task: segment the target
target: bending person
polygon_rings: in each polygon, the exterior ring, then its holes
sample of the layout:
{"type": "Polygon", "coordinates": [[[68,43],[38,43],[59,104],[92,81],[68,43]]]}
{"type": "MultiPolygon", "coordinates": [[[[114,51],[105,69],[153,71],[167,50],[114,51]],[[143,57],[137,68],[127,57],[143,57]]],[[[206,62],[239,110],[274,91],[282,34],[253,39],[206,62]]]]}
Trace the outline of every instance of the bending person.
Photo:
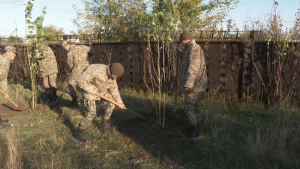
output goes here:
{"type": "MultiPolygon", "coordinates": [[[[102,64],[92,64],[78,77],[77,82],[78,86],[83,90],[83,95],[86,100],[87,104],[88,111],[86,115],[80,123],[76,133],[75,138],[80,141],[87,141],[87,137],[84,134],[85,129],[88,127],[96,115],[96,101],[100,101],[102,99],[98,96],[100,95],[104,96],[122,105],[120,108],[122,109],[126,109],[125,105],[124,105],[119,92],[117,83],[116,79],[123,74],[124,70],[123,66],[119,63],[114,63],[109,66],[102,64]]],[[[115,107],[115,105],[106,101],[105,104],[105,114],[103,118],[101,129],[102,131],[111,130],[112,128],[110,121],[111,116],[115,107]]]]}

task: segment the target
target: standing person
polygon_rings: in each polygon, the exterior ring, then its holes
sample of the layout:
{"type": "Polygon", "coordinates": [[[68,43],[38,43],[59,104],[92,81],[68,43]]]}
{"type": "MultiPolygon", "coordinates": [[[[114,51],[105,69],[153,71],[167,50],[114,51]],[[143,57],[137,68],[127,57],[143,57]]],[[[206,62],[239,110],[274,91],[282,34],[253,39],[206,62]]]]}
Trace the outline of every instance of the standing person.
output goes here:
{"type": "Polygon", "coordinates": [[[10,63],[15,59],[17,52],[15,47],[9,46],[5,46],[4,51],[6,52],[2,55],[0,55],[0,90],[4,93],[4,97],[5,99],[9,99],[8,91],[7,86],[7,78],[10,66],[10,63]]]}
{"type": "MultiPolygon", "coordinates": [[[[123,74],[124,70],[123,66],[119,63],[114,63],[109,66],[102,64],[92,64],[78,77],[77,82],[78,86],[83,90],[83,95],[87,102],[88,111],[86,115],[80,123],[76,133],[75,138],[80,141],[87,141],[87,137],[84,134],[85,129],[87,128],[96,115],[96,102],[101,100],[99,96],[100,95],[104,96],[110,99],[115,101],[121,105],[120,109],[126,109],[125,105],[124,105],[119,92],[117,83],[116,79],[123,74]]],[[[111,113],[112,115],[115,105],[106,101],[105,112],[102,123],[101,130],[104,131],[112,129],[110,121],[111,113]]]]}
{"type": "Polygon", "coordinates": [[[82,73],[85,68],[89,66],[89,58],[88,53],[91,52],[92,52],[90,47],[83,45],[78,45],[70,44],[70,42],[66,41],[64,41],[62,45],[62,46],[68,53],[67,63],[71,71],[71,74],[70,79],[68,85],[69,90],[72,98],[71,106],[76,106],[78,105],[76,93],[76,80],[81,73],[82,73]]]}
{"type": "Polygon", "coordinates": [[[181,56],[182,64],[181,87],[180,91],[185,95],[184,106],[184,110],[188,118],[189,123],[189,127],[187,128],[188,138],[193,138],[197,137],[198,133],[197,126],[197,117],[196,113],[200,112],[200,102],[202,98],[203,94],[206,90],[207,83],[206,64],[204,54],[200,46],[193,39],[192,33],[188,31],[181,32],[180,38],[181,44],[179,48],[179,53],[177,53],[181,56]]]}
{"type": "Polygon", "coordinates": [[[35,51],[37,48],[38,47],[37,44],[36,44],[32,51],[32,55],[29,55],[28,58],[33,58],[39,61],[38,62],[39,67],[43,80],[43,84],[48,97],[48,102],[54,101],[57,99],[57,95],[56,93],[57,89],[56,80],[58,71],[56,58],[51,48],[48,46],[44,44],[41,44],[41,51],[39,56],[37,55],[35,51]]]}

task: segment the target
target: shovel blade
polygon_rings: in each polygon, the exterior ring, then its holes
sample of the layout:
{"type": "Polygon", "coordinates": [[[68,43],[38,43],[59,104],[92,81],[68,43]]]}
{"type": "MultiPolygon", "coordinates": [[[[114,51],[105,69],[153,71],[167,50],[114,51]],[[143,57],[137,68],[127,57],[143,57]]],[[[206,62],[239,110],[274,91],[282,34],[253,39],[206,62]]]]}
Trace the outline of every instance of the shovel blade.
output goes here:
{"type": "Polygon", "coordinates": [[[15,108],[14,109],[14,110],[19,111],[23,111],[25,109],[22,109],[19,107],[15,108]]]}

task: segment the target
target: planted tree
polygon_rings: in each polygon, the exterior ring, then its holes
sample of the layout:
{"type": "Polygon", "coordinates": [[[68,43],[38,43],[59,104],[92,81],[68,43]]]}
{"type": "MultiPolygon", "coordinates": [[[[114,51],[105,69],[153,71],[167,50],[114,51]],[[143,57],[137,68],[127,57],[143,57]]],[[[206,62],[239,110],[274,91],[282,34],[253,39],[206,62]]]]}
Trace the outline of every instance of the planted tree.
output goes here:
{"type": "MultiPolygon", "coordinates": [[[[27,2],[26,11],[25,9],[26,15],[25,13],[26,22],[28,26],[29,35],[30,39],[30,45],[27,46],[27,49],[28,55],[31,54],[31,51],[34,47],[34,52],[38,58],[41,54],[41,45],[46,43],[44,36],[45,38],[45,36],[43,28],[43,23],[46,12],[46,7],[43,8],[42,13],[41,15],[37,17],[33,20],[31,12],[32,12],[33,3],[31,3],[35,0],[31,0],[27,2]]],[[[39,72],[38,69],[37,61],[33,59],[28,59],[28,63],[30,71],[31,89],[31,100],[30,104],[33,111],[35,111],[35,109],[37,101],[37,87],[36,89],[37,82],[36,78],[39,72]]]]}

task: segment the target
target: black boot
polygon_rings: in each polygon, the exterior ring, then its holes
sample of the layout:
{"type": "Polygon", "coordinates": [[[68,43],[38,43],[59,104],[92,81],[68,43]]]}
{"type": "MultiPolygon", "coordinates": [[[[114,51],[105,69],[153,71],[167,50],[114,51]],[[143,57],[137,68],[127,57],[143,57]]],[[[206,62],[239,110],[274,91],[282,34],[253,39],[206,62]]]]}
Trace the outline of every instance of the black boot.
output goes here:
{"type": "Polygon", "coordinates": [[[52,101],[53,99],[51,94],[47,94],[48,99],[48,103],[52,101]]]}
{"type": "Polygon", "coordinates": [[[198,136],[198,132],[196,128],[198,127],[195,125],[190,125],[190,126],[186,128],[187,135],[187,139],[193,139],[197,137],[198,136]]]}
{"type": "Polygon", "coordinates": [[[89,140],[88,139],[85,135],[84,132],[86,131],[82,129],[77,129],[76,134],[75,132],[74,138],[78,139],[77,140],[81,142],[85,142],[89,140]]]}
{"type": "Polygon", "coordinates": [[[56,93],[57,89],[53,88],[52,95],[53,93],[53,100],[56,101],[57,99],[57,94],[56,93]]]}
{"type": "Polygon", "coordinates": [[[2,120],[0,117],[0,125],[7,125],[5,124],[9,123],[9,122],[8,118],[7,120],[2,120]]]}
{"type": "Polygon", "coordinates": [[[69,104],[69,106],[78,106],[77,97],[76,96],[72,96],[72,100],[69,104]]]}
{"type": "Polygon", "coordinates": [[[103,119],[101,126],[100,127],[100,131],[102,132],[115,130],[113,129],[117,128],[113,125],[111,123],[109,119],[105,119],[104,121],[103,119]]]}

